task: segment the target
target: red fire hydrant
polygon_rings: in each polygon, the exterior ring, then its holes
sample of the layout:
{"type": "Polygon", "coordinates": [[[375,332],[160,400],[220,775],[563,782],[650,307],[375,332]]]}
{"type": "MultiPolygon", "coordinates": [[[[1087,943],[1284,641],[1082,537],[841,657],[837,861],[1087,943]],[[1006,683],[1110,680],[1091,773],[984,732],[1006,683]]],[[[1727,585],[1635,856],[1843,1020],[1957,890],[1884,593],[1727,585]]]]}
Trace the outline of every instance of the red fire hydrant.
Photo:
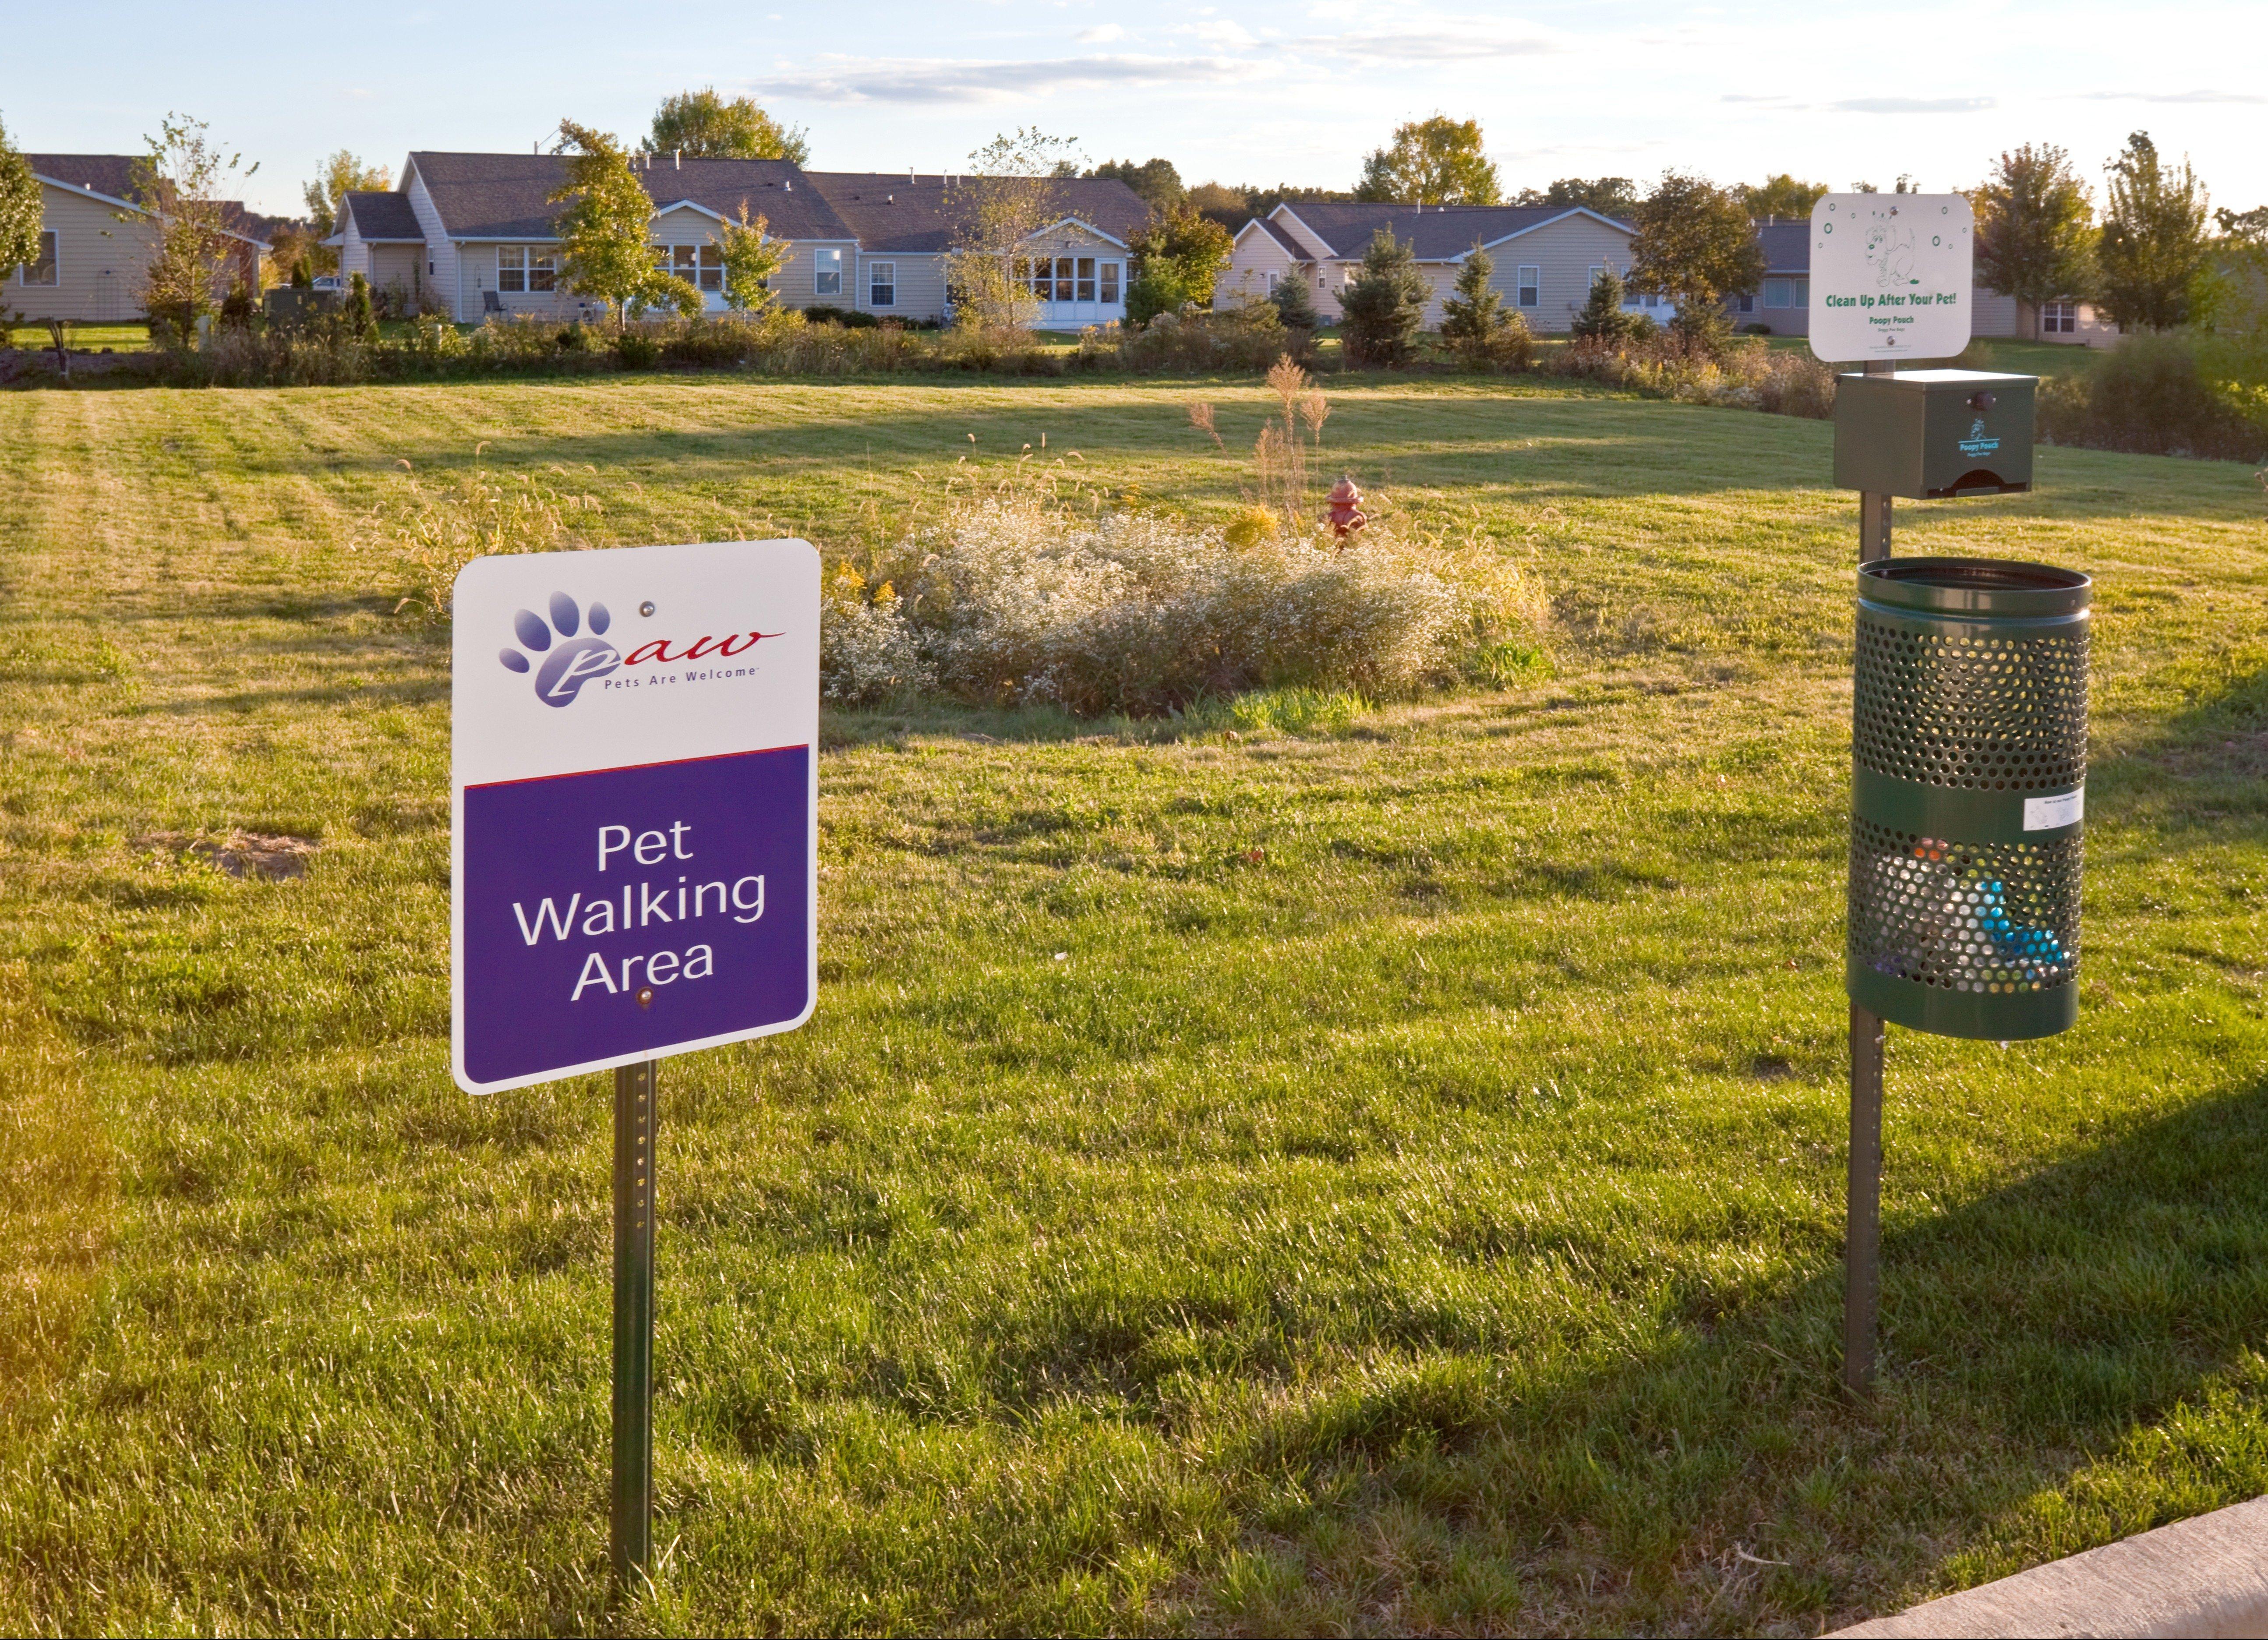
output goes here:
{"type": "Polygon", "coordinates": [[[1335,534],[1343,541],[1366,525],[1368,517],[1361,511],[1361,493],[1351,477],[1344,476],[1328,496],[1329,520],[1335,534]]]}

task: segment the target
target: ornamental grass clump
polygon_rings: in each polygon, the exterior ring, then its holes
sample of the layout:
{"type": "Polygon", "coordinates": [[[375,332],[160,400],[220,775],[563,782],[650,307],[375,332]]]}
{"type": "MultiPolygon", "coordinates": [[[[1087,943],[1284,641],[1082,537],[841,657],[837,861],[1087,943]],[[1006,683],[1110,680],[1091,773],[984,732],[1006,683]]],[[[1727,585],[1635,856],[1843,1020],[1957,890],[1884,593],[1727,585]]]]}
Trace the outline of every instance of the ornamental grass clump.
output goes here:
{"type": "Polygon", "coordinates": [[[558,550],[584,544],[576,526],[603,511],[595,495],[569,487],[576,475],[554,465],[544,477],[530,473],[500,474],[480,461],[486,441],[475,446],[474,465],[453,473],[422,474],[406,458],[396,460],[399,477],[379,506],[364,519],[353,549],[380,557],[402,592],[394,613],[416,609],[429,620],[446,619],[450,614],[455,579],[468,563],[481,555],[558,550]]]}
{"type": "Polygon", "coordinates": [[[1381,535],[1347,551],[1318,536],[1260,535],[1232,547],[1219,530],[1155,514],[1085,511],[1026,492],[976,496],[902,543],[897,557],[907,567],[870,598],[860,585],[838,601],[824,634],[821,673],[828,699],[850,705],[932,689],[979,704],[1052,702],[1080,715],[1158,716],[1256,688],[1300,688],[1381,700],[1459,680],[1475,655],[1537,637],[1543,607],[1530,581],[1494,548],[1381,535]]]}

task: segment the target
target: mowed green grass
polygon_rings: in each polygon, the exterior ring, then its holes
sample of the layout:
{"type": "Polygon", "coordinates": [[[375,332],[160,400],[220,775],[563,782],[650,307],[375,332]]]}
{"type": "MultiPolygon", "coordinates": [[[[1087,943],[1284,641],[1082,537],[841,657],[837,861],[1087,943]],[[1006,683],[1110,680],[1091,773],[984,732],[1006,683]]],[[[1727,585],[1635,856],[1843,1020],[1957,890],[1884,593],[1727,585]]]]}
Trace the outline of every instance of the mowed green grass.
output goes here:
{"type": "Polygon", "coordinates": [[[1188,398],[1213,400],[1233,447],[1259,423],[1255,391],[1216,385],[802,386],[662,379],[426,388],[0,395],[0,1173],[10,1193],[0,1430],[0,1627],[49,1631],[1815,1631],[2268,1489],[2268,1041],[2262,934],[2268,894],[2268,526],[2242,468],[2047,449],[2036,496],[1901,507],[1899,548],[2036,556],[2098,577],[2084,1009],[2073,1032],[2012,1047],[1891,1037],[1881,1386],[1862,1405],[1837,1391],[1845,1123],[1842,930],[1853,502],[1830,489],[1826,425],[1515,384],[1341,384],[1325,433],[1335,460],[1423,527],[1484,528],[1552,592],[1554,673],[1510,693],[1390,705],[1329,736],[1190,734],[997,710],[830,717],[822,769],[821,1004],[802,1033],[665,1065],[659,1150],[659,1563],[652,1592],[612,1604],[605,1569],[610,1128],[603,1078],[471,1099],[447,1077],[446,640],[392,613],[401,579],[357,527],[407,460],[575,470],[610,543],[794,530],[858,551],[938,502],[942,469],[1038,447],[1131,503],[1213,512],[1238,503],[1235,469],[1185,426],[1188,398]],[[242,883],[151,836],[246,827],[320,840],[303,880],[242,883]]]}

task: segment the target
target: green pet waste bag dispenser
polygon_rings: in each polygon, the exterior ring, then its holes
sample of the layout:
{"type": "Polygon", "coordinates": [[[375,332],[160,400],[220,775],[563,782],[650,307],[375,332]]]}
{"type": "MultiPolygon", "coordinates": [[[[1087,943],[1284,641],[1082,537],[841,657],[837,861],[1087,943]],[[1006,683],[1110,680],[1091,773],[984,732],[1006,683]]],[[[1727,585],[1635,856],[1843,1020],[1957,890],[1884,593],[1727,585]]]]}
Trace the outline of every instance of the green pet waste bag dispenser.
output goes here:
{"type": "Polygon", "coordinates": [[[2052,1035],[2074,1023],[2080,950],[2090,579],[2051,566],[1987,560],[1910,557],[1877,559],[1859,569],[1846,989],[1852,1002],[1890,1023],[1947,1036],[2006,1041],[2052,1035]]]}

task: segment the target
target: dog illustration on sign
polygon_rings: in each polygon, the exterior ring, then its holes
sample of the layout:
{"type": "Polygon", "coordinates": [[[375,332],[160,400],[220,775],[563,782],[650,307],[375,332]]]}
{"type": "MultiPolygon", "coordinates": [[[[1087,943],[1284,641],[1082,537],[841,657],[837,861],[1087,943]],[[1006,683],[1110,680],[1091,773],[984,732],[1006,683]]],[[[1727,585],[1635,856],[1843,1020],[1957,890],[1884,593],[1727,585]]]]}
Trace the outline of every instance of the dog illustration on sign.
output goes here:
{"type": "Polygon", "coordinates": [[[1867,261],[1876,270],[1878,287],[1886,290],[1919,284],[1914,272],[1914,254],[1912,232],[1911,228],[1880,223],[1869,229],[1865,241],[1867,261]]]}

